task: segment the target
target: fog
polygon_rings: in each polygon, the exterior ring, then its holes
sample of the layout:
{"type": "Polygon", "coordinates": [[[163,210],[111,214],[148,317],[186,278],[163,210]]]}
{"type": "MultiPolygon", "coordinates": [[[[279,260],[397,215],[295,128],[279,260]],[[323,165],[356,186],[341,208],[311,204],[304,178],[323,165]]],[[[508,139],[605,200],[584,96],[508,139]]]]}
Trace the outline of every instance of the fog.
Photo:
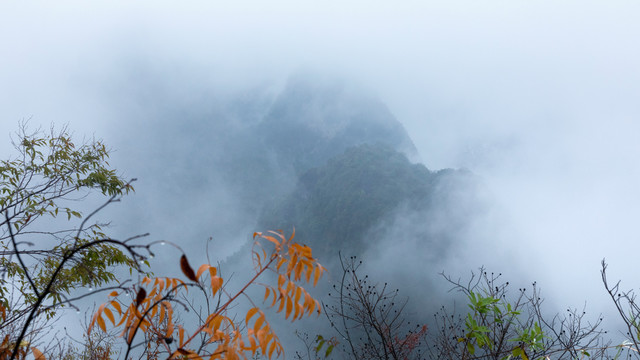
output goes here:
{"type": "MultiPolygon", "coordinates": [[[[201,164],[225,155],[215,139],[216,119],[233,120],[227,101],[254,92],[269,103],[293,73],[311,73],[321,77],[344,78],[381,99],[404,126],[428,169],[467,168],[481,178],[493,206],[469,228],[464,245],[442,264],[446,271],[465,274],[483,264],[508,275],[511,280],[525,285],[536,280],[554,306],[582,306],[584,302],[596,313],[610,311],[599,277],[599,262],[606,257],[613,279],[622,278],[629,289],[638,285],[635,275],[640,233],[637,226],[640,215],[640,68],[639,24],[640,4],[633,1],[396,1],[327,1],[143,2],[36,1],[0,4],[0,136],[17,130],[19,121],[29,119],[32,127],[68,124],[79,138],[95,136],[114,147],[113,163],[127,177],[138,177],[137,195],[117,206],[137,213],[113,222],[124,233],[151,232],[153,236],[202,244],[212,235],[218,247],[226,246],[224,228],[209,227],[207,218],[232,213],[252,215],[252,210],[236,208],[232,195],[220,188],[218,175],[207,176],[201,164]],[[183,128],[182,117],[201,119],[202,127],[193,121],[183,128]],[[176,182],[192,173],[199,177],[176,182]],[[167,197],[174,208],[163,208],[167,197]]],[[[239,231],[251,232],[252,221],[229,225],[239,231]]],[[[11,147],[3,140],[0,149],[4,155],[11,147]]],[[[223,257],[236,249],[219,248],[223,257]]],[[[420,267],[399,273],[421,272],[420,267]]],[[[261,103],[252,103],[259,114],[261,103]]]]}

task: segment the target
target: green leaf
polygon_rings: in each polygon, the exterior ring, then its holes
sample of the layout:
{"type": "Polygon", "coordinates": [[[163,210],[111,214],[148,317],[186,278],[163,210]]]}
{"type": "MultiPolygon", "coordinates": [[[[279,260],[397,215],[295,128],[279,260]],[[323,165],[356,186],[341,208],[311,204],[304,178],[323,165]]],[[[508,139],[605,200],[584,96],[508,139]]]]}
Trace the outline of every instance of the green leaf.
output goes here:
{"type": "Polygon", "coordinates": [[[329,357],[332,352],[334,348],[334,345],[330,344],[327,348],[327,349],[325,353],[325,358],[329,357]]]}
{"type": "Polygon", "coordinates": [[[475,351],[475,346],[469,342],[468,341],[466,345],[467,347],[467,351],[472,355],[474,355],[475,351]]]}

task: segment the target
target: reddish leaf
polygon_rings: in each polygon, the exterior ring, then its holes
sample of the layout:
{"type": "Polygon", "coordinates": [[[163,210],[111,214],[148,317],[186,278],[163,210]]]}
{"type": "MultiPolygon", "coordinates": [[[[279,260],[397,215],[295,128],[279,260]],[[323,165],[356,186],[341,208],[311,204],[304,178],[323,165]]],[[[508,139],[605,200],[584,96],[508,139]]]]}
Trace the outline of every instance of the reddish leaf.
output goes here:
{"type": "Polygon", "coordinates": [[[138,307],[145,299],[147,295],[146,291],[144,288],[140,287],[136,297],[136,307],[138,307]]]}
{"type": "Polygon", "coordinates": [[[194,271],[189,264],[188,259],[187,261],[186,255],[182,254],[180,261],[180,266],[182,271],[187,278],[192,281],[197,282],[197,278],[195,273],[194,271]]]}

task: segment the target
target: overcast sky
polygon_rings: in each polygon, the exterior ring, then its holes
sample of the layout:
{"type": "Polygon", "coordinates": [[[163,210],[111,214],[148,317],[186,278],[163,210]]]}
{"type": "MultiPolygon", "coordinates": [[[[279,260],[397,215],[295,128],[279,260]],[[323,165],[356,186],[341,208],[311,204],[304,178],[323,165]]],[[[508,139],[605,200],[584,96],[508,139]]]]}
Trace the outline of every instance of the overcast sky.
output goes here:
{"type": "MultiPolygon", "coordinates": [[[[14,131],[19,120],[32,117],[32,124],[67,123],[78,135],[92,134],[117,143],[113,124],[133,105],[116,96],[138,86],[136,72],[142,68],[174,85],[168,95],[185,103],[208,87],[222,92],[281,82],[292,73],[309,70],[350,78],[379,96],[408,131],[429,169],[466,167],[483,177],[499,205],[493,218],[478,226],[478,242],[471,250],[479,263],[501,263],[491,257],[508,251],[526,273],[547,291],[577,307],[585,300],[597,303],[605,299],[599,279],[599,261],[605,256],[611,264],[612,277],[623,277],[629,287],[638,287],[637,259],[640,248],[640,31],[640,1],[521,1],[517,0],[459,1],[297,1],[55,1],[4,1],[0,5],[0,135],[14,131]]],[[[127,173],[135,175],[135,169],[124,169],[127,173]]],[[[0,150],[8,149],[3,139],[0,150]]]]}

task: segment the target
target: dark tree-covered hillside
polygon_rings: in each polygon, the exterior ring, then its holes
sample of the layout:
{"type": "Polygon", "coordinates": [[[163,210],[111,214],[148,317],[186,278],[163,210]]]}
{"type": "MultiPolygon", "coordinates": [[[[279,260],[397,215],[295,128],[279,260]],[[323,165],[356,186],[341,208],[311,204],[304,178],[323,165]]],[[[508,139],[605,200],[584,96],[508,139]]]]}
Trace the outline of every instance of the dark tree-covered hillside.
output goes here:
{"type": "Polygon", "coordinates": [[[442,212],[433,210],[446,210],[448,204],[457,193],[466,192],[469,184],[476,181],[469,172],[449,170],[433,172],[421,164],[413,164],[402,154],[383,144],[365,144],[347,150],[342,154],[331,159],[323,166],[311,169],[300,176],[297,187],[291,195],[267,208],[260,221],[260,227],[289,228],[294,225],[298,228],[300,241],[306,241],[323,254],[337,249],[362,253],[372,241],[378,241],[371,231],[382,223],[390,224],[400,206],[407,211],[418,212],[424,216],[424,221],[444,221],[442,212]]]}

